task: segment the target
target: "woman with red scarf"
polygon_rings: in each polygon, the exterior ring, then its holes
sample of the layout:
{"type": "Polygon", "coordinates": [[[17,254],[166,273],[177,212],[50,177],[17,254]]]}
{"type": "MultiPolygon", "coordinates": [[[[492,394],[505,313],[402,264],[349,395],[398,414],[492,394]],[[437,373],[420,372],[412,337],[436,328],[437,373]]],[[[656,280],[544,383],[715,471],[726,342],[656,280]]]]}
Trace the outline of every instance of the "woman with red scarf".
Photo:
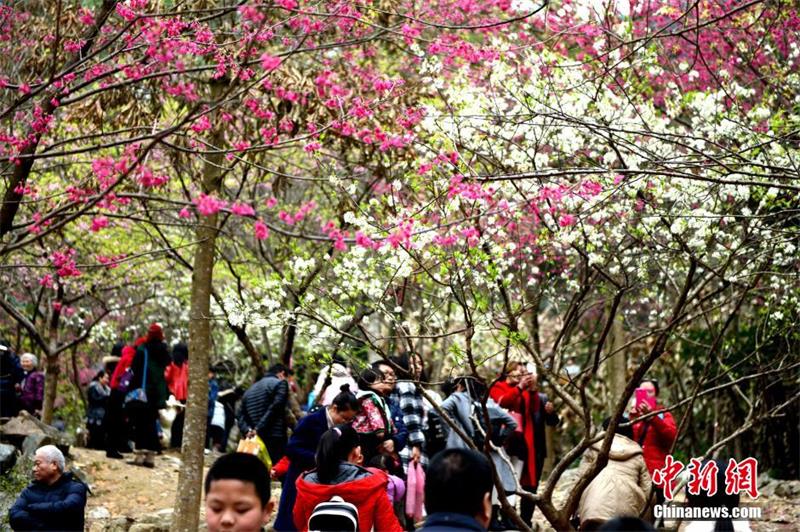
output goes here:
{"type": "MultiPolygon", "coordinates": [[[[506,377],[493,385],[489,394],[501,407],[506,408],[519,415],[524,443],[525,451],[511,454],[522,454],[524,466],[520,482],[523,489],[532,493],[536,493],[547,453],[545,433],[545,425],[556,426],[560,420],[554,407],[545,394],[538,392],[537,375],[527,372],[524,363],[512,363],[506,373],[506,377]]],[[[530,527],[535,505],[526,498],[521,498],[521,517],[530,527]]]]}

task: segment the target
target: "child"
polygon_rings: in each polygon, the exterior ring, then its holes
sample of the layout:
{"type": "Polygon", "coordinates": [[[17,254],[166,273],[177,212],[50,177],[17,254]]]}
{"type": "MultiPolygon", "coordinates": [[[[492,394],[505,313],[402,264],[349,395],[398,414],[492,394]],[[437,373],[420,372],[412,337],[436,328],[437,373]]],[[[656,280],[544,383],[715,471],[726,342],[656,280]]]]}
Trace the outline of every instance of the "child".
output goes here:
{"type": "Polygon", "coordinates": [[[394,462],[391,456],[383,454],[375,456],[370,460],[368,470],[379,470],[384,472],[388,478],[388,483],[386,488],[388,497],[391,503],[394,514],[401,523],[404,521],[404,513],[403,509],[406,492],[406,484],[403,479],[391,473],[395,466],[394,462]]]}
{"type": "Polygon", "coordinates": [[[242,453],[232,453],[221,457],[214,463],[208,472],[205,481],[206,524],[209,532],[258,532],[269,522],[275,503],[270,497],[270,471],[256,456],[242,453]]]}

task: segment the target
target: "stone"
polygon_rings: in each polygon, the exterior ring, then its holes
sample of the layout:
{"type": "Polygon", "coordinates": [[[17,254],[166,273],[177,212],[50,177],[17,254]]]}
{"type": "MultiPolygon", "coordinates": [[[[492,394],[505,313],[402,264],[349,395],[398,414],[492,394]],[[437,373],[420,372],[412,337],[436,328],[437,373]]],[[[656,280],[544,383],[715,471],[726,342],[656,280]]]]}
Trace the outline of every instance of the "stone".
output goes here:
{"type": "Polygon", "coordinates": [[[37,449],[45,445],[53,444],[53,440],[47,435],[41,432],[37,432],[29,435],[25,438],[22,444],[22,452],[25,457],[33,457],[37,449]]]}
{"type": "Polygon", "coordinates": [[[774,492],[775,495],[788,498],[792,498],[800,495],[800,480],[790,480],[788,481],[777,481],[776,486],[774,492]]]}
{"type": "Polygon", "coordinates": [[[106,507],[100,506],[89,511],[87,517],[91,519],[107,519],[111,517],[110,511],[106,507]]]}
{"type": "Polygon", "coordinates": [[[12,445],[0,443],[0,474],[4,474],[12,468],[16,462],[17,449],[12,445]]]}
{"type": "Polygon", "coordinates": [[[50,443],[57,445],[66,455],[72,442],[72,440],[70,436],[42,422],[38,419],[25,411],[21,411],[17,417],[12,418],[6,423],[0,427],[0,438],[22,449],[25,438],[34,435],[44,435],[50,437],[50,443]]]}
{"type": "Polygon", "coordinates": [[[121,518],[116,518],[106,521],[99,521],[91,524],[90,532],[96,530],[99,532],[128,532],[134,521],[132,517],[119,517],[121,518]]]}

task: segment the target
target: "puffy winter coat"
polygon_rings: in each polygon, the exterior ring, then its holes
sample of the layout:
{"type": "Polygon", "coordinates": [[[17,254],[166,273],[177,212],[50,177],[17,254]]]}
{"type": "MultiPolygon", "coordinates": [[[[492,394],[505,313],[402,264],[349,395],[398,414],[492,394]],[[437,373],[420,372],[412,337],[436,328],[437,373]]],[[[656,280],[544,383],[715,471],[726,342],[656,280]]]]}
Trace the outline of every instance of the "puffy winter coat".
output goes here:
{"type": "Polygon", "coordinates": [[[317,504],[328,501],[334,496],[340,496],[345,501],[355,505],[358,509],[359,530],[367,532],[373,529],[380,532],[399,532],[403,530],[395,515],[387,493],[388,477],[382,472],[371,471],[349,463],[341,463],[338,476],[329,484],[320,483],[315,470],[307,473],[298,478],[296,483],[297,497],[294,508],[294,522],[299,531],[308,531],[308,520],[317,504]]]}
{"type": "Polygon", "coordinates": [[[633,424],[634,440],[642,447],[644,459],[651,475],[656,470],[664,467],[666,457],[677,435],[677,428],[672,414],[668,412],[663,412],[642,422],[633,424]]]}
{"type": "Polygon", "coordinates": [[[26,371],[23,379],[20,385],[20,393],[19,400],[21,408],[31,413],[42,409],[44,394],[44,387],[45,377],[43,372],[39,371],[26,371]]]}
{"type": "Polygon", "coordinates": [[[263,440],[269,437],[286,437],[287,430],[286,417],[286,410],[288,398],[288,383],[284,380],[279,379],[276,375],[269,373],[248,389],[243,396],[237,419],[241,433],[246,434],[250,429],[254,429],[263,440]]]}
{"type": "Polygon", "coordinates": [[[67,472],[63,474],[53,485],[47,485],[35,481],[25,488],[9,511],[9,523],[13,530],[62,531],[84,531],[84,513],[86,502],[86,485],[74,478],[72,474],[67,472]]]}
{"type": "MultiPolygon", "coordinates": [[[[578,511],[582,523],[592,520],[602,522],[618,516],[638,516],[644,508],[651,489],[651,479],[644,460],[641,447],[637,443],[617,433],[612,442],[606,467],[596,476],[582,494],[579,504],[578,511]]],[[[593,465],[598,456],[602,441],[598,442],[588,449],[581,462],[581,473],[593,465]]]]}

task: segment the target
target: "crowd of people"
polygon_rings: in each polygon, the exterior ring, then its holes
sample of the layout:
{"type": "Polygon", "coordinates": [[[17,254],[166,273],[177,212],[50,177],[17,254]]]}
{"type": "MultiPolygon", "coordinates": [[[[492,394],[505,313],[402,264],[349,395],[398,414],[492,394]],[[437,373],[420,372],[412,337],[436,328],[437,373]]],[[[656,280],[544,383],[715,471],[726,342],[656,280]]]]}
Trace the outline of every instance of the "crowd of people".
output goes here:
{"type": "Polygon", "coordinates": [[[40,416],[44,398],[44,374],[39,368],[39,360],[33,353],[24,353],[18,356],[7,342],[0,340],[0,417],[13,417],[23,410],[34,416],[40,416]]]}
{"type": "MultiPolygon", "coordinates": [[[[352,372],[343,358],[336,355],[324,365],[303,409],[299,405],[291,369],[276,363],[242,395],[235,412],[236,393],[224,400],[214,371],[209,369],[208,446],[222,453],[206,477],[206,517],[209,530],[257,530],[277,513],[273,525],[276,530],[324,530],[325,520],[351,519],[354,530],[502,530],[518,528],[500,507],[502,497],[519,509],[519,518],[531,527],[535,508],[532,496],[540,486],[548,453],[547,430],[557,430],[561,420],[555,404],[540,388],[535,370],[524,363],[512,362],[491,385],[469,375],[446,380],[438,393],[428,382],[422,358],[417,353],[406,353],[352,372]],[[234,421],[242,439],[261,442],[269,459],[239,452],[224,454],[234,421]],[[270,501],[270,480],[282,483],[280,501],[270,501]],[[496,471],[503,497],[494,484],[492,470],[496,471]]],[[[170,445],[181,446],[182,412],[187,396],[189,353],[182,343],[168,349],[161,327],[154,323],[132,346],[118,344],[87,388],[89,445],[104,449],[111,459],[135,451],[133,464],[154,467],[154,456],[161,448],[159,411],[169,403],[179,410],[171,425],[170,445]]],[[[663,501],[663,494],[652,482],[653,472],[663,467],[678,432],[672,415],[658,403],[659,383],[645,379],[638,390],[636,402],[627,414],[619,419],[606,464],[582,493],[573,521],[580,530],[608,530],[647,515],[647,508],[663,501]]],[[[59,501],[85,504],[85,486],[64,471],[63,459],[49,446],[38,451],[33,483],[22,495],[10,514],[12,526],[46,531],[49,504],[59,501]]],[[[11,357],[4,357],[2,378],[14,381],[13,388],[3,383],[3,403],[13,389],[15,404],[35,414],[41,407],[41,377],[34,355],[22,355],[18,371],[11,357]]],[[[582,471],[596,463],[602,441],[587,448],[580,465],[582,471]]]]}

